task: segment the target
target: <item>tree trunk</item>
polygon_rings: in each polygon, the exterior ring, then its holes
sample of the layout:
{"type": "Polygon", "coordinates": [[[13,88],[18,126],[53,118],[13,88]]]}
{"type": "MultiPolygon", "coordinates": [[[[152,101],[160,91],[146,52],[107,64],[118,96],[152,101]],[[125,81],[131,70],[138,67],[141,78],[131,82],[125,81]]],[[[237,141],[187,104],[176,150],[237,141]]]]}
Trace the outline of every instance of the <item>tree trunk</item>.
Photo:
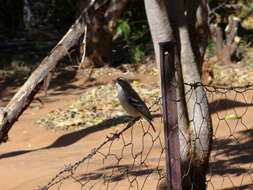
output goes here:
{"type": "Polygon", "coordinates": [[[198,87],[193,90],[190,85],[183,85],[183,83],[191,83],[200,82],[200,73],[207,42],[208,29],[207,26],[207,3],[205,0],[191,1],[185,1],[181,0],[168,2],[168,9],[165,8],[165,2],[162,0],[145,0],[146,11],[149,23],[155,50],[157,62],[160,60],[159,53],[157,49],[158,42],[162,41],[175,39],[179,42],[178,47],[180,54],[180,61],[181,65],[176,66],[177,68],[178,92],[178,96],[181,101],[178,104],[178,122],[180,133],[180,143],[181,165],[182,175],[184,176],[182,180],[183,190],[193,189],[206,189],[205,178],[207,170],[211,148],[212,140],[212,128],[208,108],[207,98],[202,87],[198,87]],[[190,91],[193,93],[185,93],[190,91]]]}
{"type": "Polygon", "coordinates": [[[213,39],[216,43],[216,54],[220,62],[224,64],[230,64],[232,61],[232,57],[235,55],[236,51],[237,48],[240,42],[240,38],[237,35],[240,19],[236,17],[232,16],[230,16],[228,20],[228,23],[224,32],[223,33],[223,29],[217,24],[211,24],[210,27],[212,34],[213,39]],[[224,38],[225,35],[225,40],[224,38]]]}
{"type": "MultiPolygon", "coordinates": [[[[99,67],[111,64],[112,48],[113,33],[116,21],[122,13],[128,1],[129,0],[120,0],[122,1],[115,0],[111,0],[109,4],[106,8],[101,9],[97,9],[95,13],[87,27],[87,48],[86,57],[83,62],[80,63],[80,66],[84,68],[91,67],[99,67]]],[[[85,1],[79,0],[77,4],[78,6],[77,13],[84,8],[89,0],[85,1]]]]}
{"type": "Polygon", "coordinates": [[[8,137],[8,132],[14,123],[30,103],[35,95],[38,91],[43,81],[47,76],[50,71],[55,67],[58,61],[68,54],[68,50],[77,43],[80,37],[83,33],[87,22],[86,18],[93,12],[93,5],[97,1],[93,0],[86,9],[85,8],[80,16],[65,35],[50,53],[50,55],[45,58],[41,63],[39,67],[34,71],[24,84],[10,101],[5,108],[0,108],[0,143],[7,141],[8,137]]]}
{"type": "Polygon", "coordinates": [[[168,17],[166,6],[166,1],[164,0],[144,0],[146,12],[150,30],[151,32],[153,43],[156,57],[156,61],[159,66],[160,59],[159,54],[159,42],[163,42],[165,41],[172,40],[173,38],[173,31],[170,23],[168,17]]]}

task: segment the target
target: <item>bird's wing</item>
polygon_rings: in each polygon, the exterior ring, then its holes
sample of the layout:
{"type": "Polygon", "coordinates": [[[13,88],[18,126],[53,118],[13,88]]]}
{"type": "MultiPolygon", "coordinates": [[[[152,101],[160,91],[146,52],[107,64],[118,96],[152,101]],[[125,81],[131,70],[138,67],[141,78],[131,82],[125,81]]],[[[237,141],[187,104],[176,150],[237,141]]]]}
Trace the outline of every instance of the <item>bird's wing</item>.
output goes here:
{"type": "Polygon", "coordinates": [[[136,109],[147,119],[151,121],[152,121],[152,117],[148,108],[144,102],[135,91],[133,93],[132,91],[132,96],[128,97],[128,100],[131,105],[135,107],[135,109],[136,109]]]}

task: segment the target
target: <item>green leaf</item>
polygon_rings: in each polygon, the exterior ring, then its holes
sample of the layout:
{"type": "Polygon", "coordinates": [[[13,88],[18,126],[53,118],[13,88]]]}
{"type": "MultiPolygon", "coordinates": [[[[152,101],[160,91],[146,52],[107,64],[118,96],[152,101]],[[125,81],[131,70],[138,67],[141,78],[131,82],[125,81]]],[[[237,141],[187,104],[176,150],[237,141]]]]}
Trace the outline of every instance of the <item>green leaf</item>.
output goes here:
{"type": "Polygon", "coordinates": [[[116,26],[116,37],[123,37],[126,41],[127,37],[128,39],[131,32],[131,30],[130,26],[127,21],[119,19],[118,21],[117,19],[116,26]]]}
{"type": "Polygon", "coordinates": [[[224,117],[226,118],[224,119],[233,120],[241,119],[241,117],[236,115],[235,115],[229,115],[224,117]]]}
{"type": "Polygon", "coordinates": [[[145,55],[144,50],[143,52],[139,46],[136,46],[132,48],[132,50],[133,58],[135,62],[139,62],[143,60],[145,55]]]}

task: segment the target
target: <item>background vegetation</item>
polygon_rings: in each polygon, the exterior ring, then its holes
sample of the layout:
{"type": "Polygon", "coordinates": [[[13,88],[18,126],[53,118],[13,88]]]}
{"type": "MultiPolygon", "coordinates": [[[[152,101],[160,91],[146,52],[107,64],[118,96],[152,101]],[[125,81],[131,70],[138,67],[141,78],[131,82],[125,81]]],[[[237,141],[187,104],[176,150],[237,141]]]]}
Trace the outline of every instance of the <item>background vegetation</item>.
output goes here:
{"type": "MultiPolygon", "coordinates": [[[[72,0],[26,0],[20,1],[8,0],[2,2],[0,6],[0,77],[1,81],[14,81],[18,78],[24,78],[39,64],[42,59],[65,33],[78,15],[78,1],[72,0]],[[29,12],[29,8],[32,13],[32,18],[29,12]]],[[[241,40],[236,52],[233,56],[231,65],[228,69],[224,70],[224,66],[217,58],[215,51],[215,42],[210,38],[208,50],[206,57],[208,61],[207,68],[203,68],[208,74],[205,81],[223,84],[233,82],[243,82],[242,78],[249,80],[249,72],[253,69],[252,62],[253,16],[253,1],[243,0],[212,0],[209,2],[210,14],[210,23],[214,23],[219,25],[224,31],[228,23],[228,18],[231,14],[241,19],[238,34],[241,40]],[[238,76],[238,72],[233,72],[237,69],[241,70],[238,76]],[[222,80],[225,76],[226,80],[222,80]]],[[[145,13],[144,1],[135,1],[129,0],[119,20],[117,20],[113,37],[112,59],[111,66],[118,66],[122,64],[136,64],[147,63],[153,56],[153,48],[151,38],[145,13]]],[[[67,58],[60,64],[67,65],[78,65],[80,60],[80,56],[75,49],[71,54],[72,59],[67,58]]]]}

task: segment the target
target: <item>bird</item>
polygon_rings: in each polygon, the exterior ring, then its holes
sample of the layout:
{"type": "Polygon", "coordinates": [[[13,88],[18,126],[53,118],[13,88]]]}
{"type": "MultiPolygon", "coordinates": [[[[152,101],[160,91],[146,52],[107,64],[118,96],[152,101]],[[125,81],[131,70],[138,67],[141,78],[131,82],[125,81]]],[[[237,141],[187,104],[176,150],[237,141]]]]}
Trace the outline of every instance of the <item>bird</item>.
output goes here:
{"type": "Polygon", "coordinates": [[[144,102],[138,94],[133,88],[130,83],[128,79],[121,77],[120,77],[113,81],[116,85],[117,91],[117,96],[121,105],[124,109],[130,116],[137,117],[142,117],[146,120],[148,121],[154,131],[155,132],[156,132],[155,128],[152,122],[153,120],[152,116],[148,108],[144,102]]]}

